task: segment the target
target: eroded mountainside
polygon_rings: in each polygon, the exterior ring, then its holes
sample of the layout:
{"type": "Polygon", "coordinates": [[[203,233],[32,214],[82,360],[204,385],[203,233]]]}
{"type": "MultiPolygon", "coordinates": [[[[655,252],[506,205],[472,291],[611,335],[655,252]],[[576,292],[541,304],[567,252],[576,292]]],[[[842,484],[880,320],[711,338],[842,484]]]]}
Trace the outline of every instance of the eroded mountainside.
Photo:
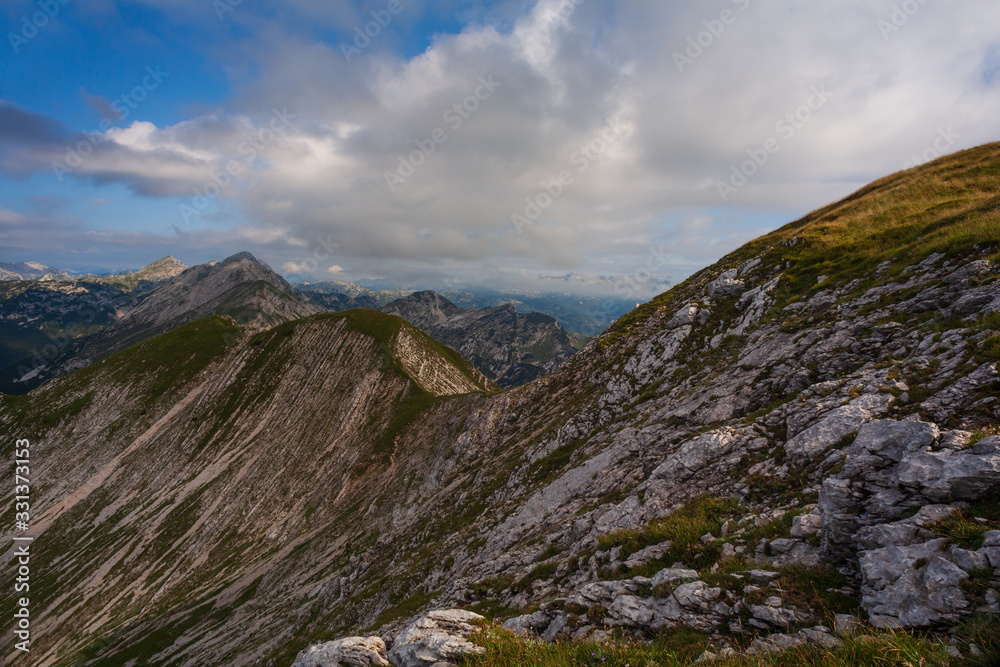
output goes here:
{"type": "Polygon", "coordinates": [[[309,642],[370,632],[391,640],[422,609],[464,607],[502,619],[543,608],[510,626],[551,639],[586,635],[616,624],[639,632],[688,625],[720,644],[748,634],[776,644],[828,640],[815,626],[830,612],[865,614],[872,623],[945,630],[973,612],[1000,613],[1000,440],[992,436],[1000,413],[1000,271],[1000,145],[990,145],[893,176],[749,244],[619,321],[551,377],[495,395],[468,364],[396,318],[370,311],[307,318],[258,334],[219,318],[198,321],[43,386],[27,397],[2,397],[3,431],[32,439],[35,474],[33,565],[42,573],[33,592],[37,664],[288,665],[309,642]]]}
{"type": "Polygon", "coordinates": [[[501,387],[510,388],[525,384],[553,372],[576,352],[571,338],[554,318],[540,313],[519,314],[513,304],[478,310],[461,309],[439,294],[429,291],[416,293],[388,304],[381,310],[405,319],[441,342],[453,348],[501,387]]]}

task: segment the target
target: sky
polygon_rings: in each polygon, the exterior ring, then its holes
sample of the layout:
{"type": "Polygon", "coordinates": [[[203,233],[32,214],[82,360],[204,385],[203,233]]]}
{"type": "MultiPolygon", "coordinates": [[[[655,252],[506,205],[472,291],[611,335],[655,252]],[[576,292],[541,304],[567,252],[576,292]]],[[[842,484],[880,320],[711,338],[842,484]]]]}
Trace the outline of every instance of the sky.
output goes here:
{"type": "Polygon", "coordinates": [[[435,289],[462,286],[609,293],[625,286],[648,297],[742,244],[883,176],[964,148],[1000,139],[1000,4],[993,0],[812,0],[808,3],[771,0],[537,0],[4,0],[0,10],[0,262],[35,261],[71,271],[131,270],[170,254],[190,265],[249,250],[294,281],[350,280],[435,289]]]}

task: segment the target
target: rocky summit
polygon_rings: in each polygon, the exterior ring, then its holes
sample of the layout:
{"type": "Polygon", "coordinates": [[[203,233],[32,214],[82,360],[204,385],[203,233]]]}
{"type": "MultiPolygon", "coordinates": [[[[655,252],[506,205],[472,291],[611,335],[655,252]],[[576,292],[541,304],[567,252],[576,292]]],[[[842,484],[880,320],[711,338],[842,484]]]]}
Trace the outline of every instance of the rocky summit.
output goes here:
{"type": "MultiPolygon", "coordinates": [[[[26,396],[0,398],[2,430],[31,440],[35,514],[32,530],[32,659],[47,665],[394,665],[398,667],[505,664],[501,656],[530,656],[515,664],[581,664],[618,650],[638,664],[671,664],[678,652],[731,665],[789,650],[843,664],[873,650],[925,665],[987,657],[1000,629],[1000,147],[991,144],[892,176],[750,243],[625,316],[552,374],[504,392],[462,357],[400,318],[373,310],[298,317],[274,326],[218,314],[187,323],[45,384],[26,396]]],[[[187,313],[180,290],[162,306],[175,319],[187,313]]],[[[7,440],[3,466],[13,479],[13,440],[7,440]]],[[[6,588],[0,598],[12,608],[14,591],[6,588]]]]}

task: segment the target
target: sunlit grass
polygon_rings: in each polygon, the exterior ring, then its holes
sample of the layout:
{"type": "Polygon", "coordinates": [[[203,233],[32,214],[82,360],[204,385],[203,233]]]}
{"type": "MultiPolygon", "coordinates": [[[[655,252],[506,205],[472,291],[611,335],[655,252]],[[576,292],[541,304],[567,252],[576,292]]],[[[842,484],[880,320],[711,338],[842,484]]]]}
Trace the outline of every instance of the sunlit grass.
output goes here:
{"type": "MultiPolygon", "coordinates": [[[[609,667],[678,667],[692,664],[708,646],[706,635],[690,630],[676,630],[665,633],[661,638],[648,642],[625,640],[602,642],[570,642],[551,644],[535,640],[523,640],[496,626],[487,626],[473,640],[487,650],[483,655],[469,657],[464,664],[468,667],[581,667],[599,665],[609,667]]],[[[905,633],[885,633],[876,636],[845,640],[843,647],[836,649],[826,649],[815,646],[800,647],[779,653],[723,658],[707,664],[723,667],[912,667],[950,664],[942,645],[930,643],[905,633]]]]}

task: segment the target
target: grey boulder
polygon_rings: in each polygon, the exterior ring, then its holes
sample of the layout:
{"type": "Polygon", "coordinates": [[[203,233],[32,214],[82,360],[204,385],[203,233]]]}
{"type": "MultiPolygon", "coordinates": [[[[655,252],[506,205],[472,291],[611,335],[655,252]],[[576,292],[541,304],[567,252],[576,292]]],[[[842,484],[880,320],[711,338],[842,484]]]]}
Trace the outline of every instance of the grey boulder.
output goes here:
{"type": "Polygon", "coordinates": [[[299,653],[291,667],[391,667],[386,654],[386,646],[382,639],[377,637],[349,637],[326,643],[311,646],[299,653]]]}
{"type": "Polygon", "coordinates": [[[442,610],[428,612],[415,620],[397,637],[388,655],[395,667],[454,667],[466,656],[485,652],[485,650],[469,641],[469,637],[480,629],[473,623],[485,620],[481,615],[462,610],[442,610]]]}
{"type": "Polygon", "coordinates": [[[948,539],[937,539],[918,545],[899,547],[895,546],[863,552],[859,558],[863,578],[862,604],[869,613],[871,623],[878,628],[927,628],[944,623],[956,622],[962,614],[972,611],[972,606],[961,589],[961,580],[968,578],[967,573],[947,559],[948,539]]]}

